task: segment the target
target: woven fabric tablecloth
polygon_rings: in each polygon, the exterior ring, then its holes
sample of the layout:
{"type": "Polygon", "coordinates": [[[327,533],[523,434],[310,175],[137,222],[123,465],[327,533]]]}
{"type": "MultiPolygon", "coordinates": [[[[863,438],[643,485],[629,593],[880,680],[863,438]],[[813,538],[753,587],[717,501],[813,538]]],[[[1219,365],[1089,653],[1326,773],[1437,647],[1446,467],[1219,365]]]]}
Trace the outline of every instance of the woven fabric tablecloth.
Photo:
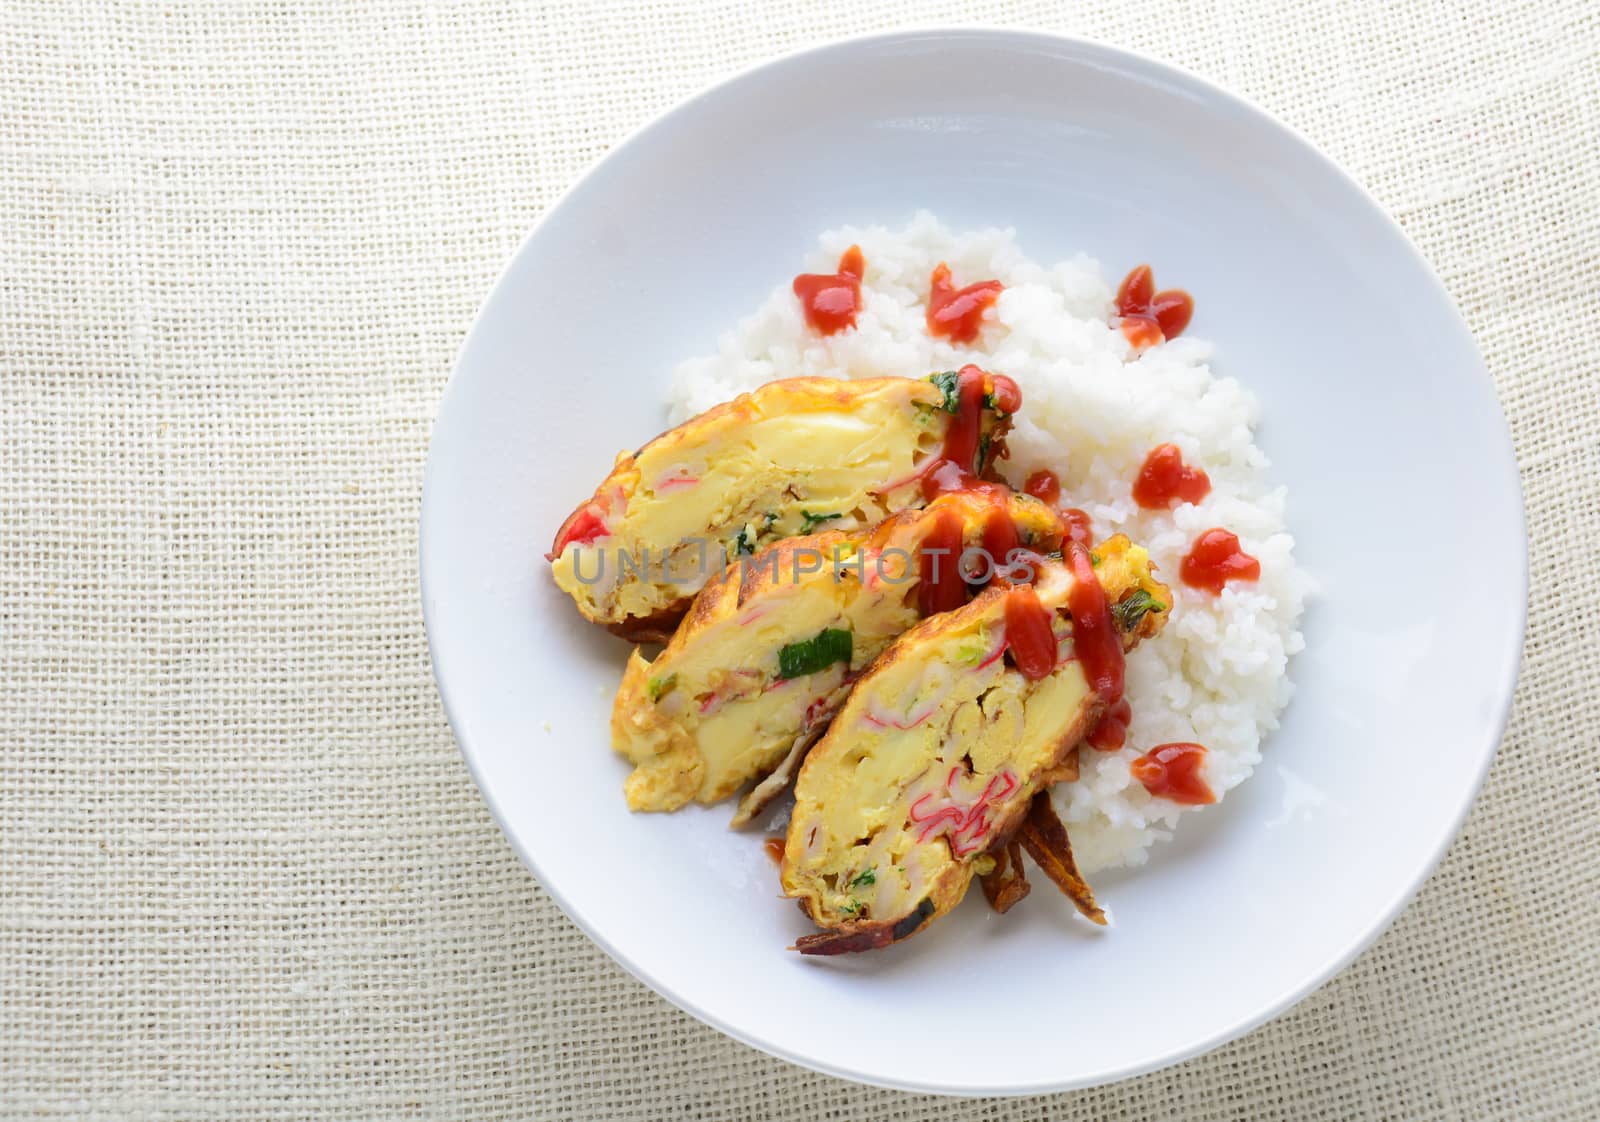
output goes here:
{"type": "Polygon", "coordinates": [[[1243,5],[992,3],[582,4],[0,1],[0,1117],[321,1118],[1358,1119],[1600,1117],[1600,701],[1600,48],[1594,0],[1444,4],[1261,0],[1243,5]],[[454,354],[493,278],[531,223],[582,170],[634,126],[705,83],[792,46],[905,21],[1012,24],[1086,34],[1162,56],[1230,86],[1300,128],[1373,189],[1443,274],[1493,368],[1522,464],[1532,543],[1532,614],[1516,711],[1485,791],[1443,866],[1389,933],[1343,974],[1281,1019],[1206,1057],[1113,1087],[1042,1099],[969,1103],[859,1088],[773,1060],[702,1026],[632,980],[560,915],[497,831],[456,752],[430,676],[416,586],[417,507],[431,421],[454,354]]]}

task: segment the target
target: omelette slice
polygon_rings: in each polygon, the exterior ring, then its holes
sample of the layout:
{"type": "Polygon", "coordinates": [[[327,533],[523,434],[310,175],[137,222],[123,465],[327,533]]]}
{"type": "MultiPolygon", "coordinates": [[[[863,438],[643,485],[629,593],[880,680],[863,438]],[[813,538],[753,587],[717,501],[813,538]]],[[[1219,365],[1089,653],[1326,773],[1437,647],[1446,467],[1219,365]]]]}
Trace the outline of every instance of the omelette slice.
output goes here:
{"type": "MultiPolygon", "coordinates": [[[[855,677],[893,640],[928,613],[967,602],[968,590],[957,568],[963,549],[981,547],[1006,556],[1002,545],[1042,555],[1060,549],[1064,530],[1057,513],[1036,498],[981,484],[937,497],[925,508],[902,511],[871,530],[831,531],[786,541],[730,566],[702,592],[670,643],[652,662],[635,648],[615,700],[612,722],[613,746],[636,766],[624,784],[628,805],[635,810],[675,810],[691,801],[714,803],[759,780],[742,802],[733,824],[742,825],[786,787],[800,758],[843,701],[855,677]],[[924,561],[924,548],[933,551],[938,570],[924,561]]],[[[974,555],[974,577],[988,564],[974,555]]]]}
{"type": "Polygon", "coordinates": [[[1021,396],[1012,380],[970,366],[924,379],[880,378],[855,381],[805,377],[774,382],[710,410],[649,442],[637,452],[620,454],[611,473],[559,529],[548,557],[557,586],[573,598],[582,616],[634,641],[666,641],[696,593],[733,558],[797,534],[872,526],[895,511],[924,505],[923,476],[944,460],[976,476],[998,456],[1021,396]]]}
{"type": "Polygon", "coordinates": [[[1123,652],[1160,629],[1171,601],[1168,590],[1152,577],[1147,553],[1119,535],[1090,551],[1070,542],[1064,559],[1042,569],[1034,586],[993,587],[965,606],[924,621],[894,642],[861,678],[800,769],[782,864],[782,887],[824,931],[796,941],[802,954],[835,954],[876,948],[909,937],[961,900],[975,874],[988,869],[1021,825],[1035,794],[1049,785],[1102,712],[1122,695],[1123,652]]]}

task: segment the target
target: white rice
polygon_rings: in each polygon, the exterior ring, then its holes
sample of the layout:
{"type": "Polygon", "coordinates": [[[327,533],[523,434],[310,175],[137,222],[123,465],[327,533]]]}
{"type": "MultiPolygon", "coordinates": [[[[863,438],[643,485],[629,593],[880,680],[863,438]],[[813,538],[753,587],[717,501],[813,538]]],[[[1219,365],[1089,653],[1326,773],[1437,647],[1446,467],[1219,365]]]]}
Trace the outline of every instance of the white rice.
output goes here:
{"type": "MultiPolygon", "coordinates": [[[[785,284],[720,340],[718,353],[685,361],[676,370],[670,399],[675,422],[778,377],[922,375],[972,362],[1014,378],[1024,394],[1003,471],[1017,485],[1034,469],[1051,468],[1061,478],[1063,500],[1090,514],[1096,541],[1120,531],[1146,547],[1177,599],[1163,633],[1129,656],[1127,694],[1134,714],[1127,745],[1117,752],[1081,751],[1081,779],[1054,789],[1083,871],[1143,863],[1153,842],[1167,839],[1187,807],[1151,795],[1130,774],[1129,763],[1155,744],[1192,740],[1209,748],[1202,774],[1218,798],[1249,776],[1292,691],[1286,661],[1304,645],[1297,627],[1310,581],[1296,567],[1284,519],[1286,492],[1267,481],[1268,460],[1252,440],[1258,403],[1236,380],[1212,373],[1210,344],[1186,335],[1136,356],[1112,320],[1115,282],[1084,256],[1046,267],[1023,256],[1010,229],[954,234],[924,211],[903,230],[845,228],[822,235],[819,250],[795,269],[827,274],[850,243],[860,244],[867,264],[857,329],[824,338],[807,328],[793,292],[785,284]],[[996,277],[1006,286],[975,344],[963,346],[929,336],[923,319],[930,274],[940,260],[949,263],[956,286],[996,277]],[[1131,499],[1131,484],[1151,447],[1176,442],[1188,463],[1204,467],[1214,487],[1200,504],[1146,512],[1131,499]],[[1177,578],[1180,560],[1200,532],[1218,526],[1230,529],[1262,566],[1259,582],[1231,582],[1219,597],[1186,587],[1177,578]]],[[[1204,323],[1204,292],[1198,294],[1199,322],[1204,323]]]]}

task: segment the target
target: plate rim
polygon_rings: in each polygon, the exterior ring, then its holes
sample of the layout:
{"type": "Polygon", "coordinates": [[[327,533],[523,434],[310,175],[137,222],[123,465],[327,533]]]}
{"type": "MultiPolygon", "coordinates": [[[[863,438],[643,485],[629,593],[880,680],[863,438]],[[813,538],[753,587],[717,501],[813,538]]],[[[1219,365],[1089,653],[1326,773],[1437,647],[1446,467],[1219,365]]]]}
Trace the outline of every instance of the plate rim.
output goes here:
{"type": "Polygon", "coordinates": [[[755,60],[677,100],[630,130],[561,190],[527,230],[485,293],[455,355],[432,422],[421,494],[417,548],[420,597],[430,663],[440,701],[461,756],[499,830],[541,889],[573,924],[630,975],[673,1006],[747,1046],[794,1065],[859,1084],[915,1093],[964,1098],[1042,1095],[1107,1085],[1172,1067],[1238,1039],[1289,1011],[1338,975],[1378,940],[1411,904],[1456,841],[1503,743],[1519,682],[1526,641],[1530,581],[1526,505],[1514,440],[1498,389],[1473,332],[1432,263],[1371,191],[1302,132],[1251,100],[1193,71],[1145,52],[1080,35],[982,24],[910,25],[808,43],[792,50],[755,60]],[[1146,70],[1147,76],[1189,85],[1249,118],[1251,125],[1282,132],[1323,170],[1357,194],[1435,290],[1469,345],[1498,416],[1500,439],[1496,457],[1507,465],[1520,543],[1516,641],[1502,658],[1499,693],[1483,732],[1490,742],[1465,797],[1417,873],[1340,955],[1260,1011],[1181,1047],[1088,1077],[1005,1084],[919,1082],[832,1064],[770,1042],[701,1008],[694,1000],[646,975],[601,932],[570,908],[564,896],[541,875],[539,865],[509,826],[506,810],[488,782],[451,700],[436,635],[428,566],[428,527],[437,485],[436,438],[461,382],[463,361],[485,330],[483,312],[519,266],[537,235],[596,174],[656,126],[766,69],[797,64],[821,54],[920,40],[983,44],[996,49],[1063,48],[1146,70]]]}

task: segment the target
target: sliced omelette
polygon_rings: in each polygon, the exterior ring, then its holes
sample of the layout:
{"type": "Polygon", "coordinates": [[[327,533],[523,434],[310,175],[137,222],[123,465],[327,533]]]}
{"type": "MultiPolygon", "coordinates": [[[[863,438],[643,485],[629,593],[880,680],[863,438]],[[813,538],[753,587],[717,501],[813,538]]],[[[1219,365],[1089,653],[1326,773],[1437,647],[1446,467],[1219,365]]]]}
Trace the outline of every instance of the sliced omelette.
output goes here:
{"type": "Polygon", "coordinates": [[[634,650],[617,694],[612,717],[613,746],[636,766],[624,784],[628,805],[635,810],[674,810],[691,801],[715,803],[757,779],[734,821],[740,825],[786,787],[794,767],[842,703],[856,677],[886,646],[927,614],[966,602],[969,593],[957,567],[964,548],[981,546],[1002,553],[996,540],[1039,556],[1060,549],[1064,530],[1057,513],[1034,497],[987,485],[937,496],[926,508],[902,511],[871,530],[833,531],[788,540],[730,566],[701,593],[671,641],[653,661],[634,650]]]}
{"type": "Polygon", "coordinates": [[[894,641],[857,682],[827,731],[809,751],[800,769],[782,863],[782,887],[824,931],[798,940],[796,949],[809,954],[834,954],[880,947],[910,936],[960,901],[974,876],[993,867],[992,854],[1006,849],[1036,794],[1058,778],[1072,751],[1122,690],[1123,652],[1160,629],[1171,601],[1168,590],[1152,577],[1147,552],[1118,535],[1091,551],[1070,542],[1063,560],[1043,566],[1033,586],[992,587],[964,607],[927,619],[894,641]]]}
{"type": "Polygon", "coordinates": [[[999,455],[1020,396],[1011,380],[970,366],[924,379],[892,378],[849,380],[799,378],[773,382],[690,420],[631,453],[620,454],[610,475],[561,526],[548,556],[556,582],[586,618],[634,641],[665,641],[699,590],[722,571],[727,559],[749,554],[777,541],[822,530],[868,528],[898,510],[924,506],[923,479],[933,466],[948,460],[963,472],[978,474],[999,455]]]}

